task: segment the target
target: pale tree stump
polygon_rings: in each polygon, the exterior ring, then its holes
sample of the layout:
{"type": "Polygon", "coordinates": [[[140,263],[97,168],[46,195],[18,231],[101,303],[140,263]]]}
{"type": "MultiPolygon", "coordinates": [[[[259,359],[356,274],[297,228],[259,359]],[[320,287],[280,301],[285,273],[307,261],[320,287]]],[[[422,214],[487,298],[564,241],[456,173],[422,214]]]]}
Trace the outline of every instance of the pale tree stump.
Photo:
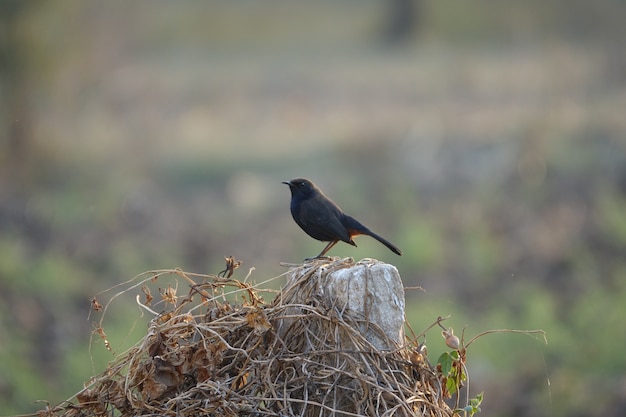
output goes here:
{"type": "MultiPolygon", "coordinates": [[[[405,309],[404,288],[398,272],[394,266],[370,259],[363,260],[357,263],[349,259],[315,260],[290,270],[286,287],[274,303],[285,306],[285,314],[274,323],[278,336],[288,351],[310,359],[303,362],[302,369],[294,369],[294,381],[300,381],[303,387],[293,391],[291,395],[315,400],[308,404],[304,403],[297,411],[305,416],[319,415],[323,408],[318,405],[323,404],[337,415],[363,412],[363,401],[372,401],[379,386],[388,387],[395,384],[383,370],[386,353],[402,350],[405,339],[404,330],[404,315],[405,309]]],[[[409,406],[396,404],[398,416],[410,415],[409,406]]]]}

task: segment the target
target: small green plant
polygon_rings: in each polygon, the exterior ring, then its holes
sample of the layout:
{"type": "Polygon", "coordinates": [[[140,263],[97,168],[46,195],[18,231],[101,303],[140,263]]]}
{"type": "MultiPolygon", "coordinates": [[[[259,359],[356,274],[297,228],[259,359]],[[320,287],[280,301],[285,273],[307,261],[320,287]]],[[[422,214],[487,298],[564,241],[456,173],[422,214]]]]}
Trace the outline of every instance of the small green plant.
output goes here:
{"type": "Polygon", "coordinates": [[[445,340],[446,345],[454,350],[442,353],[437,360],[437,369],[441,376],[444,383],[445,391],[444,396],[450,397],[457,393],[464,384],[467,379],[467,371],[465,366],[466,356],[466,349],[462,345],[458,337],[455,336],[452,328],[446,328],[442,325],[440,319],[436,323],[443,329],[442,336],[445,340]]]}
{"type": "Polygon", "coordinates": [[[469,400],[468,405],[462,408],[456,408],[454,411],[455,414],[460,414],[464,416],[472,416],[477,413],[481,411],[480,406],[482,402],[483,398],[483,391],[475,397],[469,400]]]}
{"type": "Polygon", "coordinates": [[[464,361],[461,357],[458,350],[445,352],[440,355],[437,362],[437,368],[445,382],[446,396],[447,397],[454,395],[462,387],[464,382],[467,378],[467,374],[465,370],[464,361]]]}
{"type": "Polygon", "coordinates": [[[444,352],[438,357],[436,369],[440,376],[443,383],[444,397],[450,398],[456,395],[456,401],[454,413],[464,416],[472,416],[481,411],[480,405],[483,399],[483,392],[470,399],[468,394],[465,407],[460,405],[460,398],[459,391],[465,385],[468,380],[468,373],[465,365],[466,361],[468,347],[479,338],[490,333],[500,333],[504,332],[509,333],[538,334],[542,334],[545,344],[547,342],[544,330],[515,330],[507,329],[491,330],[480,333],[472,338],[466,343],[464,339],[464,330],[460,340],[454,333],[452,328],[447,328],[440,323],[447,318],[439,317],[435,323],[429,327],[429,329],[437,325],[443,329],[441,334],[444,339],[447,346],[453,350],[444,352]]]}

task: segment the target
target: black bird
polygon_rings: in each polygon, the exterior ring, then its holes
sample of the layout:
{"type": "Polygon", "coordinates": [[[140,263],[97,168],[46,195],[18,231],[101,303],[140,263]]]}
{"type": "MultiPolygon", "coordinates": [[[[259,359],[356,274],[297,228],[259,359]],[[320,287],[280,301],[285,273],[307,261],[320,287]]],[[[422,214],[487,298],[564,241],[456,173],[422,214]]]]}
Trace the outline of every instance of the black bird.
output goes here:
{"type": "Polygon", "coordinates": [[[367,235],[376,239],[398,255],[402,254],[401,250],[393,244],[370,230],[351,216],[347,215],[312,182],[304,177],[282,182],[290,187],[291,199],[290,209],[294,220],[307,234],[315,239],[329,243],[316,258],[322,257],[340,240],[356,247],[353,237],[359,235],[367,235]]]}

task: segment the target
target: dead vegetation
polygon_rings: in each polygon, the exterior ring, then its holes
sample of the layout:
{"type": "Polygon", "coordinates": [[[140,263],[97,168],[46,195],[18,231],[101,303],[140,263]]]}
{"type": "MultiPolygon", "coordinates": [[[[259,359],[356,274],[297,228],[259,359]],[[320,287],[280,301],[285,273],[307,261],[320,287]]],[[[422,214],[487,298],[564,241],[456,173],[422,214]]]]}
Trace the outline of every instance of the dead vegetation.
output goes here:
{"type": "MultiPolygon", "coordinates": [[[[449,416],[453,413],[444,401],[445,393],[441,378],[415,342],[407,340],[405,345],[389,351],[378,351],[358,330],[363,321],[328,305],[316,295],[312,283],[317,275],[353,265],[353,260],[318,261],[295,267],[304,273],[304,279],[293,280],[267,304],[263,298],[269,291],[232,278],[187,273],[177,270],[146,273],[117,295],[142,288],[142,305],[148,310],[155,301],[148,287],[165,275],[174,274],[177,279],[191,285],[188,293],[180,298],[172,287],[160,291],[161,301],[169,309],[153,318],[142,341],[116,359],[82,391],[65,403],[39,412],[39,416],[184,416],[449,416]]],[[[110,301],[103,307],[93,302],[104,313],[113,306],[110,301]]],[[[106,341],[105,331],[99,325],[97,334],[106,341]]]]}

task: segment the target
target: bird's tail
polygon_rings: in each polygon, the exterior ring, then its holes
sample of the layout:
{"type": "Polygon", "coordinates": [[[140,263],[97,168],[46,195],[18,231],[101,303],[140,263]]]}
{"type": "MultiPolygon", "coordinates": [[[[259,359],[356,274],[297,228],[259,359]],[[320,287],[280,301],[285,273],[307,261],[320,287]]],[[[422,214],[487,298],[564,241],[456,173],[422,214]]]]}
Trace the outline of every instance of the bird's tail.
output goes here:
{"type": "Polygon", "coordinates": [[[364,233],[374,238],[391,250],[393,252],[398,255],[402,255],[402,251],[399,248],[389,241],[373,232],[369,231],[369,233],[364,233]]]}
{"type": "Polygon", "coordinates": [[[344,224],[350,233],[350,237],[355,236],[361,234],[370,236],[377,240],[388,248],[393,252],[398,255],[402,255],[402,251],[396,246],[392,243],[381,236],[373,232],[359,222],[355,219],[351,217],[346,215],[344,219],[344,224]]]}

